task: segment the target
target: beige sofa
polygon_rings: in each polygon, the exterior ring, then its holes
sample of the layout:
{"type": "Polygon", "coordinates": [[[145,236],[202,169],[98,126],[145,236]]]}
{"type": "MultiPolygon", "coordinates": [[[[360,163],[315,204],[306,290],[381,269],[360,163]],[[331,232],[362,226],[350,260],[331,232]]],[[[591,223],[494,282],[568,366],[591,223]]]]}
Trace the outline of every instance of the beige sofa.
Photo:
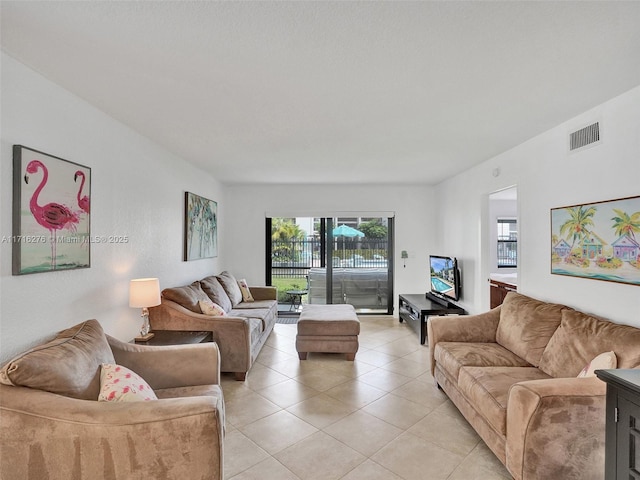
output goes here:
{"type": "Polygon", "coordinates": [[[542,302],[511,291],[501,306],[480,315],[453,317],[431,317],[427,323],[432,372],[437,382],[485,442],[503,463],[516,480],[559,479],[602,480],[604,476],[605,405],[606,385],[596,377],[576,378],[583,368],[601,353],[612,351],[617,355],[617,368],[638,368],[640,364],[640,329],[617,324],[582,313],[566,306],[542,302]]]}
{"type": "Polygon", "coordinates": [[[52,480],[113,479],[223,479],[224,402],[219,383],[219,353],[215,343],[161,347],[128,344],[106,336],[97,320],[89,320],[59,333],[52,341],[34,348],[8,362],[0,373],[0,479],[52,480]],[[152,388],[159,400],[129,402],[97,401],[101,390],[100,371],[103,363],[124,366],[141,376],[152,388]]]}
{"type": "Polygon", "coordinates": [[[162,291],[161,305],[150,308],[150,323],[153,330],[211,331],[221,353],[221,372],[233,372],[237,380],[243,381],[277,321],[277,291],[275,287],[249,287],[253,301],[244,301],[242,293],[235,277],[226,271],[216,276],[210,276],[182,287],[168,288],[162,291]],[[209,300],[220,306],[226,313],[222,316],[207,315],[202,312],[199,302],[209,300]]]}

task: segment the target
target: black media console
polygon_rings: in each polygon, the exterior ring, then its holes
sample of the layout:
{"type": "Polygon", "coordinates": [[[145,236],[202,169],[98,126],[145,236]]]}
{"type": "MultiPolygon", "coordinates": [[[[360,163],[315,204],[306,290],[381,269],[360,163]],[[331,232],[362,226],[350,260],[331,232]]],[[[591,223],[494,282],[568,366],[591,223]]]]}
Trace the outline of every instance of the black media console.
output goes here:
{"type": "Polygon", "coordinates": [[[425,344],[427,336],[427,318],[430,316],[453,315],[466,315],[466,311],[460,307],[452,303],[427,293],[428,294],[403,294],[399,295],[399,321],[408,323],[417,333],[420,339],[420,344],[425,344]]]}

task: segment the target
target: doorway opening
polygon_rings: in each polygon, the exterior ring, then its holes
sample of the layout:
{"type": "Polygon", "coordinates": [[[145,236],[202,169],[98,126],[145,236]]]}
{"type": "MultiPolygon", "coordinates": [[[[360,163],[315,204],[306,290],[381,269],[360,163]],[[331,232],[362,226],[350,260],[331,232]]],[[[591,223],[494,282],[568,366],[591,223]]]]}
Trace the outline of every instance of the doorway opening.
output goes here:
{"type": "Polygon", "coordinates": [[[518,281],[518,259],[520,250],[518,246],[518,234],[519,230],[517,196],[517,187],[513,186],[490,194],[489,199],[488,231],[489,235],[488,243],[489,247],[488,257],[489,261],[490,309],[500,305],[509,291],[517,291],[518,281]]]}

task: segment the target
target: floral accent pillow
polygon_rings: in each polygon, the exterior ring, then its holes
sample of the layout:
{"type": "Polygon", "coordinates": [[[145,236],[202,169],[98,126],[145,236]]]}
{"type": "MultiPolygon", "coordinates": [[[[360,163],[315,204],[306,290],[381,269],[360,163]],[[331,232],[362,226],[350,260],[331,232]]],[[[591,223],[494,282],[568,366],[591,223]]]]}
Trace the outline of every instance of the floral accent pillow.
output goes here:
{"type": "Polygon", "coordinates": [[[130,402],[156,400],[158,399],[152,388],[137,374],[126,367],[115,364],[110,364],[104,363],[101,365],[100,382],[101,386],[98,401],[119,402],[130,402]]]}
{"type": "Polygon", "coordinates": [[[203,314],[213,316],[224,316],[227,314],[222,307],[214,302],[210,300],[200,300],[199,303],[200,308],[203,314]]]}
{"type": "Polygon", "coordinates": [[[604,369],[617,369],[617,358],[614,352],[610,351],[611,352],[605,352],[597,356],[583,368],[583,370],[578,374],[577,378],[595,377],[595,370],[604,369]]]}
{"type": "Polygon", "coordinates": [[[242,293],[243,301],[248,302],[253,302],[254,300],[247,283],[245,279],[240,279],[242,280],[238,280],[238,284],[242,293]]]}

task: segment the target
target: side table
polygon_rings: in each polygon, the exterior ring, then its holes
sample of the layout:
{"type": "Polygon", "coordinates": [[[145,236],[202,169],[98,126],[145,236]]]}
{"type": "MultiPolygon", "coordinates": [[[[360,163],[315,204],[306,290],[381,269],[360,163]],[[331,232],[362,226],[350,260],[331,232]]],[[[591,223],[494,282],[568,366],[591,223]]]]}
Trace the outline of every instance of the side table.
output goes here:
{"type": "Polygon", "coordinates": [[[213,335],[211,331],[184,331],[162,330],[153,330],[154,337],[144,342],[132,341],[132,342],[140,345],[161,346],[185,344],[193,344],[209,342],[213,342],[213,335]]]}

